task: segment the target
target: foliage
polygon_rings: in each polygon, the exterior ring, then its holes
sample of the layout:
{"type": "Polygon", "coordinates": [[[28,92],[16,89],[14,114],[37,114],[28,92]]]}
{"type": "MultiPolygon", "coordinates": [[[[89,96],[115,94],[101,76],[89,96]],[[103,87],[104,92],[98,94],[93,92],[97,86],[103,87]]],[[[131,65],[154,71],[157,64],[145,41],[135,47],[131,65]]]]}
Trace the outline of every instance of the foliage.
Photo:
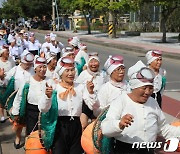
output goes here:
{"type": "Polygon", "coordinates": [[[1,11],[2,11],[2,17],[8,19],[14,19],[14,20],[18,18],[19,17],[32,17],[30,18],[37,16],[41,18],[44,15],[50,16],[51,12],[52,9],[50,8],[52,7],[51,2],[53,1],[49,0],[8,0],[8,1],[3,3],[3,7],[1,11]]]}

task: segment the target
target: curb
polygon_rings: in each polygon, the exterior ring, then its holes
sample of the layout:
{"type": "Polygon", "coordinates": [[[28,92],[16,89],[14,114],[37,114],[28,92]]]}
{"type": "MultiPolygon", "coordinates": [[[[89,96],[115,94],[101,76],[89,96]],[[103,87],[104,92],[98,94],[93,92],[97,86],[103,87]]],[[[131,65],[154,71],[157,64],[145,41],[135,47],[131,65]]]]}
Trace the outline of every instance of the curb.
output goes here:
{"type": "MultiPolygon", "coordinates": [[[[108,41],[106,42],[99,40],[92,40],[85,38],[83,38],[83,42],[91,43],[99,45],[103,45],[103,46],[115,48],[119,49],[126,50],[126,52],[130,52],[139,53],[145,54],[147,50],[148,49],[145,49],[141,47],[137,47],[121,44],[116,44],[114,43],[112,47],[112,43],[108,43],[108,41]]],[[[163,57],[179,60],[180,58],[180,54],[163,52],[163,57]]],[[[78,33],[73,33],[69,35],[58,34],[59,33],[57,31],[53,32],[58,35],[57,36],[61,37],[62,38],[68,39],[70,37],[76,36],[72,34],[76,34],[78,33]]],[[[31,30],[33,31],[46,34],[50,32],[51,31],[40,30],[35,29],[31,30]]]]}

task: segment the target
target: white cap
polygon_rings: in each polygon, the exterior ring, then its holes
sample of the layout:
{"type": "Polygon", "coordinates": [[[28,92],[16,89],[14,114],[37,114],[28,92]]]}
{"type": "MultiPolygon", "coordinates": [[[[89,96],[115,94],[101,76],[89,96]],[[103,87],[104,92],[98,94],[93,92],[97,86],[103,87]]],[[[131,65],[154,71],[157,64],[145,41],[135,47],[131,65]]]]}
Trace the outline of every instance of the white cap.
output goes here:
{"type": "Polygon", "coordinates": [[[133,89],[148,85],[152,85],[153,87],[153,80],[155,76],[153,72],[153,71],[146,67],[146,66],[142,61],[138,61],[135,65],[131,66],[128,70],[129,84],[132,90],[133,89]]]}
{"type": "Polygon", "coordinates": [[[15,42],[16,41],[14,37],[12,37],[9,41],[9,43],[15,42]]]}
{"type": "Polygon", "coordinates": [[[55,41],[56,39],[56,34],[50,33],[50,37],[51,41],[55,41]]]}
{"type": "Polygon", "coordinates": [[[78,37],[74,37],[69,41],[69,45],[70,44],[73,46],[77,46],[78,48],[80,41],[78,37]]]}
{"type": "Polygon", "coordinates": [[[110,55],[106,62],[105,61],[104,68],[109,75],[111,75],[111,74],[114,70],[120,66],[124,66],[123,59],[123,57],[119,55],[112,56],[110,55]]]}
{"type": "Polygon", "coordinates": [[[69,54],[73,54],[74,53],[73,48],[69,47],[67,47],[63,48],[63,52],[62,50],[63,54],[62,57],[65,57],[69,55],[69,54]]]}
{"type": "Polygon", "coordinates": [[[8,49],[9,49],[9,46],[5,44],[2,46],[0,46],[0,57],[2,53],[8,49]]]}
{"type": "Polygon", "coordinates": [[[56,70],[59,76],[61,76],[66,69],[69,68],[75,67],[74,64],[74,60],[70,58],[64,57],[62,58],[58,61],[57,68],[56,70]]]}
{"type": "Polygon", "coordinates": [[[85,44],[81,43],[80,43],[78,47],[79,47],[80,50],[84,50],[88,48],[87,47],[85,44]]]}
{"type": "Polygon", "coordinates": [[[21,62],[24,63],[33,63],[34,59],[34,55],[27,50],[24,50],[22,54],[21,55],[21,62]]]}
{"type": "Polygon", "coordinates": [[[51,60],[57,56],[58,55],[54,52],[50,52],[52,51],[45,53],[45,57],[47,61],[47,64],[50,63],[51,60]]]}
{"type": "Polygon", "coordinates": [[[35,70],[38,66],[43,65],[47,65],[46,60],[45,58],[41,57],[40,58],[37,54],[34,59],[34,68],[35,70]]]}
{"type": "Polygon", "coordinates": [[[149,64],[158,58],[162,57],[162,51],[156,50],[151,50],[146,53],[147,64],[149,64]]]}
{"type": "Polygon", "coordinates": [[[49,33],[45,35],[45,39],[50,38],[50,34],[49,33]]]}
{"type": "Polygon", "coordinates": [[[97,52],[93,52],[88,54],[89,55],[88,64],[92,59],[96,59],[99,63],[100,61],[100,60],[98,56],[98,53],[97,52]]]}

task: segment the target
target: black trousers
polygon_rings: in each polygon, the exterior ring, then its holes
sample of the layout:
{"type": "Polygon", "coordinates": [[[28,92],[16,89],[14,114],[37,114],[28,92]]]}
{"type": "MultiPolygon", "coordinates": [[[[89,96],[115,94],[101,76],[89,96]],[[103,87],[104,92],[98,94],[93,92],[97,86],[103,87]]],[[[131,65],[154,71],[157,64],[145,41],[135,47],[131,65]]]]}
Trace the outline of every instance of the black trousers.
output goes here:
{"type": "Polygon", "coordinates": [[[34,105],[27,103],[26,110],[26,132],[28,136],[32,131],[34,131],[38,130],[38,126],[37,121],[38,123],[39,110],[37,105],[34,105]]]}
{"type": "Polygon", "coordinates": [[[144,150],[144,148],[142,149],[132,148],[132,144],[127,143],[116,140],[115,146],[115,150],[114,154],[154,154],[154,150],[153,149],[149,149],[145,148],[144,150]]]}
{"type": "Polygon", "coordinates": [[[93,111],[89,109],[89,108],[85,103],[83,100],[82,110],[82,114],[83,113],[88,116],[89,119],[95,119],[97,118],[93,115],[93,111]]]}
{"type": "Polygon", "coordinates": [[[162,108],[162,97],[160,91],[156,93],[154,93],[150,96],[157,100],[158,103],[160,108],[162,108]]]}
{"type": "Polygon", "coordinates": [[[60,116],[58,119],[56,127],[55,136],[53,146],[53,154],[82,154],[83,152],[83,150],[81,146],[81,142],[82,128],[80,121],[80,118],[78,117],[60,116]]]}
{"type": "Polygon", "coordinates": [[[34,56],[37,55],[38,55],[38,50],[30,50],[29,52],[33,54],[34,56]]]}

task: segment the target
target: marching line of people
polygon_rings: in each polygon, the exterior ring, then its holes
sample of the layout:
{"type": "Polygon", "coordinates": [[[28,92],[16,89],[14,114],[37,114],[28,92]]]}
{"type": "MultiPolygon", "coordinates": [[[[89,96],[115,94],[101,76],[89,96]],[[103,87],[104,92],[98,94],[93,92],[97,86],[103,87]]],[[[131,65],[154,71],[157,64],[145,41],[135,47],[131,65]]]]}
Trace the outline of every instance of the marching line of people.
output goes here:
{"type": "MultiPolygon", "coordinates": [[[[26,127],[26,136],[30,136],[32,132],[42,129],[43,131],[41,142],[47,152],[51,151],[55,154],[80,154],[85,152],[81,145],[81,141],[82,133],[92,121],[97,121],[102,112],[109,107],[104,119],[105,120],[99,121],[102,136],[110,137],[114,139],[112,150],[108,153],[154,153],[153,150],[132,148],[133,142],[154,142],[159,134],[166,138],[173,137],[180,137],[180,128],[167,124],[161,108],[161,99],[166,82],[166,71],[161,68],[162,60],[162,52],[155,50],[148,51],[146,55],[147,65],[143,64],[142,61],[138,61],[135,65],[129,68],[127,73],[129,80],[125,81],[126,69],[122,55],[110,55],[107,59],[102,70],[100,68],[101,58],[98,53],[88,52],[87,46],[80,41],[78,37],[73,37],[68,39],[67,46],[58,41],[56,35],[52,33],[45,35],[45,42],[42,44],[37,40],[34,33],[26,33],[25,30],[12,30],[8,37],[7,44],[3,39],[3,34],[0,40],[0,110],[1,122],[5,122],[4,113],[4,108],[7,109],[16,137],[14,141],[14,148],[20,149],[22,128],[26,127]],[[37,126],[40,122],[40,128],[37,126]]],[[[101,138],[96,138],[94,142],[101,142],[101,138]]],[[[87,147],[90,149],[94,150],[94,147],[87,147]]],[[[101,146],[106,146],[104,141],[101,146]]],[[[105,153],[100,150],[99,153],[105,153]]]]}

